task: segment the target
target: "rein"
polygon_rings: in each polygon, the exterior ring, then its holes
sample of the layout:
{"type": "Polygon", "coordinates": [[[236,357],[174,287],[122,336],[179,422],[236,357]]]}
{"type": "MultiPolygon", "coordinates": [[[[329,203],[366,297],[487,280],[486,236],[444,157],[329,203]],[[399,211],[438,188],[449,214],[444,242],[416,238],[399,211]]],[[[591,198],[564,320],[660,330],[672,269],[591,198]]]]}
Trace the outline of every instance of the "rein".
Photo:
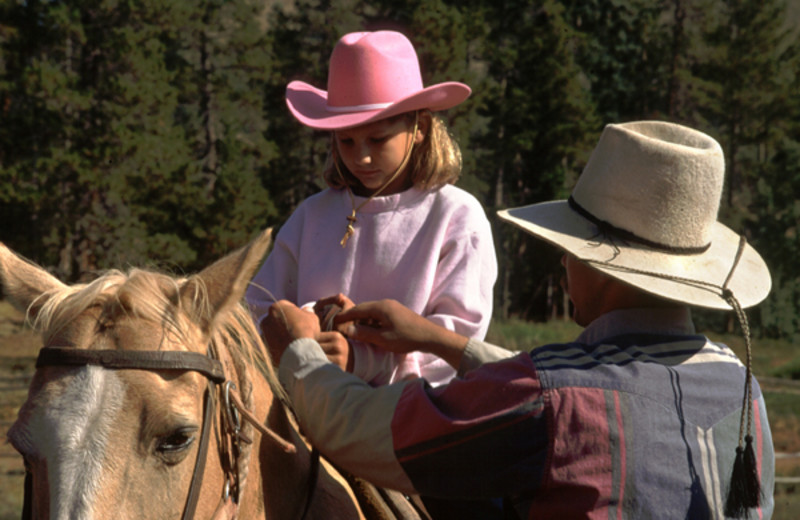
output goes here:
{"type": "MultiPolygon", "coordinates": [[[[239,396],[234,383],[227,378],[222,363],[209,355],[185,351],[132,351],[110,350],[85,350],[72,347],[43,347],[39,353],[35,368],[47,366],[98,366],[113,370],[118,369],[192,371],[199,373],[208,379],[208,386],[204,396],[204,410],[203,425],[194,469],[182,519],[192,520],[196,510],[205,467],[212,422],[215,415],[217,385],[224,384],[224,403],[229,439],[220,441],[221,451],[225,445],[236,447],[231,456],[233,469],[237,468],[240,442],[251,443],[252,441],[242,434],[240,417],[245,419],[260,432],[278,444],[286,453],[296,453],[296,447],[263,424],[245,407],[239,396]]],[[[228,474],[220,503],[212,518],[233,518],[238,505],[240,488],[238,480],[238,472],[223,470],[228,474]]],[[[319,468],[319,454],[312,454],[310,475],[305,507],[301,518],[305,518],[309,510],[316,485],[319,468]]],[[[22,520],[32,519],[32,477],[26,472],[22,520]]]]}

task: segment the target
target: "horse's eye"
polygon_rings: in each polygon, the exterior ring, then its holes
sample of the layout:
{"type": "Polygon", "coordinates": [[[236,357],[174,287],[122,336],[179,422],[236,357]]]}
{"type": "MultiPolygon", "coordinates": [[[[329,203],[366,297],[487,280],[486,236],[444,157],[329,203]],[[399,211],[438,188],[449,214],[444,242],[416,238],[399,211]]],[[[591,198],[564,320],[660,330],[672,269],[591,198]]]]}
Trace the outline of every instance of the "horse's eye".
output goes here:
{"type": "Polygon", "coordinates": [[[180,462],[188,449],[194,441],[197,428],[192,427],[178,429],[165,436],[158,439],[156,447],[156,451],[169,463],[175,463],[180,462]]]}

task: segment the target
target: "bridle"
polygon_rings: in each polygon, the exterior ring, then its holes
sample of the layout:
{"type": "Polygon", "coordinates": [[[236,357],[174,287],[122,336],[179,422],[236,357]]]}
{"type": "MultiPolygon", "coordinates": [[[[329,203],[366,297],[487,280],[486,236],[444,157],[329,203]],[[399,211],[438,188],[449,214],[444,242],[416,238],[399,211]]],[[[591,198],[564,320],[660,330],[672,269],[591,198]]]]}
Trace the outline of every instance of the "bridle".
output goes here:
{"type": "MultiPolygon", "coordinates": [[[[238,508],[240,489],[238,466],[241,443],[253,443],[241,430],[241,418],[247,420],[252,426],[277,443],[286,453],[295,453],[296,447],[260,422],[242,403],[234,382],[227,377],[222,363],[213,356],[213,351],[209,348],[209,355],[186,351],[134,351],[112,350],[87,350],[70,347],[47,346],[40,349],[35,368],[47,366],[100,366],[107,369],[131,369],[151,371],[194,371],[206,377],[208,384],[204,397],[204,413],[202,430],[194,469],[182,519],[193,520],[196,509],[203,477],[213,419],[215,415],[218,387],[222,384],[224,421],[223,438],[220,442],[220,453],[226,475],[226,480],[220,501],[212,519],[234,518],[238,508]]],[[[313,449],[306,501],[301,519],[305,518],[310,508],[319,474],[319,453],[313,449]]],[[[22,520],[32,520],[32,474],[26,471],[22,520]]]]}

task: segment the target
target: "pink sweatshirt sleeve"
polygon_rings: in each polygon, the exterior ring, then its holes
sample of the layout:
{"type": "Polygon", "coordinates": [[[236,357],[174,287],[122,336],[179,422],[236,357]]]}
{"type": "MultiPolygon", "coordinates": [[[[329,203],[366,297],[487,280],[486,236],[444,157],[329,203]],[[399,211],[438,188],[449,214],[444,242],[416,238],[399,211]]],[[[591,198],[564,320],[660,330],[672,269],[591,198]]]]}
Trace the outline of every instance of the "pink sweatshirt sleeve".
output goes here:
{"type": "Polygon", "coordinates": [[[256,323],[259,327],[270,306],[275,302],[281,300],[288,300],[298,305],[306,302],[298,302],[298,260],[296,252],[297,248],[292,242],[296,242],[296,229],[301,229],[302,214],[294,213],[280,231],[275,239],[272,249],[259,270],[251,281],[246,293],[246,300],[256,323]]]}
{"type": "Polygon", "coordinates": [[[482,340],[485,336],[490,322],[493,299],[493,288],[497,274],[497,264],[492,236],[487,221],[484,226],[478,221],[470,224],[476,227],[467,228],[468,233],[453,238],[445,243],[440,254],[434,282],[424,315],[433,322],[468,337],[482,340]]]}

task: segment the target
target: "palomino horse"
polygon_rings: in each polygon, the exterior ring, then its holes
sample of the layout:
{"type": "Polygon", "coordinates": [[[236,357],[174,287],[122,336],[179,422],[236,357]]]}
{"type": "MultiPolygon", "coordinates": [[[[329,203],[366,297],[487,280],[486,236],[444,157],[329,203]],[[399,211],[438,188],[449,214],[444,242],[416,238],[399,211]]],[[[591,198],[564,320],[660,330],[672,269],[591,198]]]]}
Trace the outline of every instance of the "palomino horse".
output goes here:
{"type": "Polygon", "coordinates": [[[220,260],[197,275],[181,279],[142,270],[110,271],[88,284],[69,286],[0,245],[0,279],[10,300],[24,310],[45,339],[27,399],[8,435],[11,443],[24,456],[27,472],[25,517],[41,519],[127,519],[232,518],[307,519],[364,518],[350,488],[328,464],[318,462],[297,431],[261,341],[247,309],[240,303],[246,287],[269,245],[269,233],[264,233],[247,247],[220,260]]]}

